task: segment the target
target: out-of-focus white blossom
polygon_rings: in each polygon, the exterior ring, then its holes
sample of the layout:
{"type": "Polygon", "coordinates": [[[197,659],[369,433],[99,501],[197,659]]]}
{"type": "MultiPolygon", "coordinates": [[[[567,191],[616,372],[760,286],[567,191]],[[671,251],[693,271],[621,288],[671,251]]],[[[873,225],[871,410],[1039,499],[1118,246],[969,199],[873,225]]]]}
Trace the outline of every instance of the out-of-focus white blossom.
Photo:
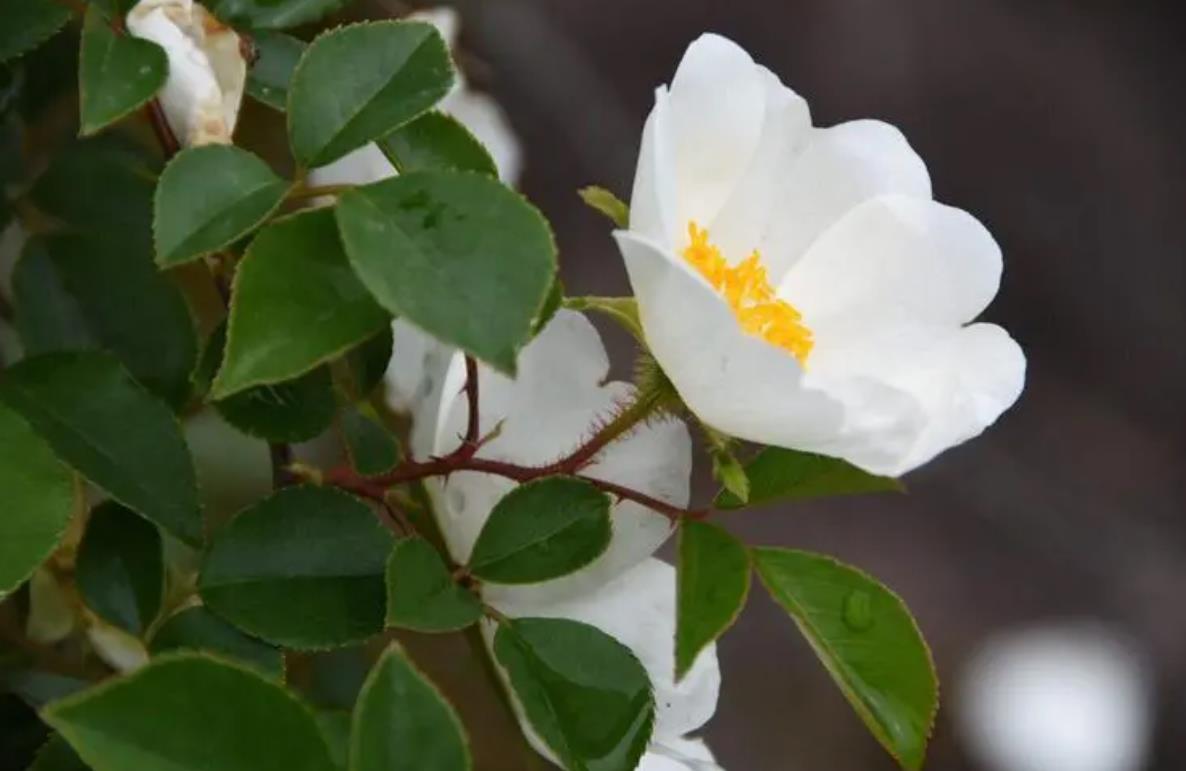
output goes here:
{"type": "Polygon", "coordinates": [[[1000,249],[985,228],[969,213],[933,202],[927,168],[894,126],[866,119],[826,128],[813,128],[807,103],[732,41],[707,34],[690,45],[669,88],[661,86],[643,132],[628,229],[615,233],[637,298],[647,343],[689,408],[713,428],[747,440],[841,457],[873,473],[899,475],[981,432],[1019,397],[1026,361],[1018,346],[1000,326],[973,322],[997,293],[1002,266],[1000,249]]]}
{"type": "MultiPolygon", "coordinates": [[[[522,165],[520,145],[502,108],[490,96],[471,89],[459,67],[454,86],[435,108],[450,115],[466,126],[489,152],[504,182],[513,185],[518,181],[522,165]]],[[[309,183],[315,185],[346,184],[369,184],[395,175],[396,170],[374,143],[364,146],[325,166],[309,171],[309,183]]],[[[455,47],[460,23],[457,12],[451,8],[442,7],[409,14],[408,20],[428,22],[435,26],[451,49],[455,47]]]]}
{"type": "Polygon", "coordinates": [[[994,771],[1132,771],[1143,768],[1152,730],[1152,681],[1143,659],[1127,639],[1098,624],[1075,623],[1027,628],[992,638],[975,656],[962,675],[956,714],[970,750],[985,767],[994,771]]]}
{"type": "Polygon", "coordinates": [[[92,617],[87,627],[86,633],[89,641],[96,654],[106,663],[115,670],[122,673],[132,671],[145,665],[150,658],[142,641],[119,628],[92,617]]]}
{"type": "Polygon", "coordinates": [[[127,15],[126,24],[130,34],[155,42],[164,49],[168,60],[168,77],[159,99],[170,128],[183,146],[231,142],[246,82],[247,63],[242,51],[239,35],[212,16],[202,5],[191,0],[141,0],[127,15]]]}

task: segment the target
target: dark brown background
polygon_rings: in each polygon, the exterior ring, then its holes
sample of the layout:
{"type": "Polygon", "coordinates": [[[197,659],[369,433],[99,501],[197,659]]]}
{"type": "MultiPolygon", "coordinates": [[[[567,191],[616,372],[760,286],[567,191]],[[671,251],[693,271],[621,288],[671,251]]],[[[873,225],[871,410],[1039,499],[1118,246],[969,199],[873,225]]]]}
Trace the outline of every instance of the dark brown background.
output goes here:
{"type": "MultiPolygon", "coordinates": [[[[687,42],[708,29],[731,36],[809,100],[817,126],[859,117],[878,117],[899,125],[930,167],[937,199],[974,211],[1001,241],[1006,257],[1005,285],[986,316],[1007,326],[1027,350],[1031,371],[1023,400],[987,436],[910,475],[910,496],[845,500],[741,514],[730,522],[747,539],[822,549],[867,568],[899,591],[917,613],[949,688],[967,657],[986,635],[1018,623],[1043,619],[1103,618],[1137,638],[1156,668],[1158,720],[1151,769],[1179,770],[1186,761],[1186,522],[1186,353],[1186,193],[1185,28],[1170,3],[1034,0],[598,0],[473,0],[461,3],[472,79],[504,103],[528,152],[524,191],[543,208],[556,228],[569,293],[624,293],[626,277],[603,220],[581,205],[574,190],[594,182],[628,196],[641,124],[650,108],[653,86],[669,80],[687,42]]],[[[893,768],[848,709],[790,625],[758,591],[746,614],[720,647],[725,678],[720,707],[706,735],[729,771],[792,769],[851,771],[893,768]]],[[[962,752],[950,709],[941,716],[928,767],[953,771],[976,768],[962,752]]]]}

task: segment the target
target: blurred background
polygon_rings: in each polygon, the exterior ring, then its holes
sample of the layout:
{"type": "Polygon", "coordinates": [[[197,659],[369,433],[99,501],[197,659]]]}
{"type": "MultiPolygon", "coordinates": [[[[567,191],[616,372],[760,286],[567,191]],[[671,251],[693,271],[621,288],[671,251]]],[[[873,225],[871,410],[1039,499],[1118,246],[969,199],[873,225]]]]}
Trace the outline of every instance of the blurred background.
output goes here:
{"type": "MultiPolygon", "coordinates": [[[[1186,765],[1186,238],[1186,17],[1176,3],[1135,0],[459,0],[462,64],[473,87],[492,95],[504,108],[524,150],[521,188],[547,215],[556,231],[568,294],[627,294],[626,275],[604,219],[581,203],[576,189],[597,183],[628,199],[640,132],[658,84],[669,81],[688,42],[707,30],[728,35],[808,100],[817,126],[872,116],[898,125],[929,166],[937,199],[975,213],[1005,250],[1005,283],[985,317],[1010,329],[1030,358],[1027,388],[1018,405],[981,439],[949,452],[906,479],[909,495],[874,496],[751,510],[720,520],[749,542],[788,545],[830,553],[872,573],[898,592],[913,610],[932,648],[943,685],[942,707],[926,767],[935,771],[1181,771],[1186,765]]],[[[704,734],[727,771],[892,771],[894,764],[868,734],[782,611],[756,590],[739,622],[718,646],[724,678],[719,709],[704,734]]],[[[461,639],[407,635],[404,643],[457,702],[473,738],[479,771],[539,769],[493,692],[468,693],[481,679],[461,639]]],[[[334,654],[289,675],[325,703],[348,705],[364,672],[356,656],[334,654]]],[[[429,2],[364,0],[348,16],[399,16],[429,2]]],[[[628,374],[632,345],[619,329],[601,326],[622,375],[628,374]]],[[[261,134],[273,143],[283,135],[279,116],[252,104],[261,134]]],[[[227,452],[220,443],[203,450],[200,425],[188,435],[200,456],[227,452]]],[[[714,491],[708,468],[696,473],[700,501],[714,491]]],[[[25,767],[0,749],[0,769],[25,767]]]]}
{"type": "MultiPolygon", "coordinates": [[[[576,188],[599,183],[628,198],[640,131],[656,85],[669,81],[686,45],[703,31],[723,32],[808,100],[817,126],[872,116],[898,125],[930,167],[937,199],[973,211],[1005,249],[1006,277],[987,319],[1004,324],[1025,347],[1031,367],[1025,395],[984,438],[946,454],[906,480],[911,493],[751,511],[727,520],[747,540],[815,548],[861,566],[895,588],[913,609],[933,649],[943,684],[943,705],[927,768],[945,771],[1176,771],[1186,764],[1186,353],[1186,152],[1186,25],[1177,3],[1034,0],[599,0],[474,0],[458,3],[469,78],[503,104],[526,151],[522,190],[547,213],[558,235],[564,279],[570,294],[623,294],[628,283],[604,220],[579,202],[576,188]]],[[[746,614],[720,645],[724,682],[720,706],[705,735],[728,770],[888,771],[894,766],[865,731],[785,617],[761,592],[753,592],[746,614]]],[[[606,338],[626,364],[629,341],[607,327],[606,338]]],[[[702,469],[702,495],[712,487],[702,469]]]]}

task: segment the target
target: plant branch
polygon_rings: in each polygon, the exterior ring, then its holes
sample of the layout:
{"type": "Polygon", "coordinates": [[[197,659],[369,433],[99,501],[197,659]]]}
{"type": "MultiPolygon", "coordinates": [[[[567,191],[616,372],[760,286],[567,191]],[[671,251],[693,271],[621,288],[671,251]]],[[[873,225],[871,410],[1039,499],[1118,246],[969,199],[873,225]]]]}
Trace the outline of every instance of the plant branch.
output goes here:
{"type": "Polygon", "coordinates": [[[473,356],[465,355],[466,376],[465,391],[468,409],[467,424],[463,446],[468,448],[468,452],[472,456],[480,446],[479,439],[480,424],[479,403],[479,379],[476,361],[473,356]]]}
{"type": "Polygon", "coordinates": [[[353,188],[352,184],[309,185],[301,181],[294,185],[286,199],[291,202],[299,202],[323,196],[336,196],[353,188]]]}
{"type": "Polygon", "coordinates": [[[604,448],[653,415],[662,406],[663,396],[656,392],[639,393],[637,398],[606,423],[589,439],[566,456],[542,469],[545,473],[558,474],[574,474],[592,462],[604,448]]]}

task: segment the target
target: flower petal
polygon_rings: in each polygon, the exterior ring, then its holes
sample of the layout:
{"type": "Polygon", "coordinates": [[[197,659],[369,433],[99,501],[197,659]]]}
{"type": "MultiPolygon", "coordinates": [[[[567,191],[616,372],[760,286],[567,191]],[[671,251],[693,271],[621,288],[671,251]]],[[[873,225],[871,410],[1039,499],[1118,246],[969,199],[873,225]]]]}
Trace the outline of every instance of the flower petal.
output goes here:
{"type": "Polygon", "coordinates": [[[309,184],[317,186],[347,184],[364,185],[380,181],[396,175],[396,170],[376,144],[370,143],[355,150],[327,165],[310,170],[308,176],[309,184]]]}
{"type": "MultiPolygon", "coordinates": [[[[805,149],[790,163],[781,163],[774,172],[781,185],[769,193],[765,206],[758,209],[765,212],[764,226],[757,240],[746,247],[746,253],[756,247],[761,250],[772,279],[776,282],[799,260],[821,234],[856,206],[875,196],[893,194],[923,199],[931,199],[931,183],[925,164],[896,127],[878,120],[858,120],[811,130],[805,149]]],[[[748,177],[742,187],[749,187],[748,177]]]]}
{"type": "Polygon", "coordinates": [[[671,142],[676,180],[678,227],[684,227],[689,219],[703,224],[711,222],[737,185],[758,146],[765,110],[766,92],[762,71],[742,48],[724,37],[705,33],[688,47],[672,81],[669,98],[670,117],[667,136],[657,132],[656,142],[671,142]]]}
{"type": "Polygon", "coordinates": [[[674,682],[674,648],[676,576],[674,567],[652,557],[595,591],[566,600],[546,603],[505,600],[494,605],[507,615],[573,619],[596,627],[632,650],[646,669],[655,693],[656,719],[652,742],[658,744],[677,739],[705,724],[715,712],[720,687],[720,672],[714,644],[702,652],[691,669],[679,683],[674,682]]]}
{"type": "Polygon", "coordinates": [[[689,408],[703,421],[729,434],[754,441],[773,442],[794,435],[801,441],[831,437],[840,429],[843,418],[841,404],[820,394],[801,392],[802,370],[793,356],[741,330],[731,310],[711,288],[655,245],[622,230],[614,233],[626,262],[649,347],[689,408]]]}
{"type": "Polygon", "coordinates": [[[386,387],[385,398],[392,409],[409,413],[413,420],[409,444],[413,457],[424,459],[433,453],[447,373],[455,357],[456,350],[442,343],[405,320],[397,318],[393,323],[393,352],[384,377],[386,387]]]}
{"type": "Polygon", "coordinates": [[[967,212],[927,200],[900,196],[879,196],[855,208],[819,237],[783,280],[777,293],[803,313],[807,324],[816,334],[818,350],[825,346],[829,325],[881,327],[894,320],[957,325],[971,321],[987,306],[998,290],[1002,268],[1001,250],[983,225],[967,212]]]}
{"type": "MultiPolygon", "coordinates": [[[[498,435],[482,447],[477,456],[524,465],[544,465],[574,450],[595,424],[633,396],[632,386],[618,382],[604,383],[610,364],[599,336],[589,321],[578,313],[562,310],[520,354],[517,379],[511,380],[479,364],[481,434],[485,435],[501,424],[498,435]]],[[[687,505],[692,451],[686,427],[677,420],[660,420],[644,424],[609,445],[583,473],[628,486],[677,505],[687,505]]],[[[601,585],[650,556],[671,534],[671,524],[664,516],[625,500],[613,506],[613,538],[605,553],[581,570],[557,580],[526,586],[486,586],[487,599],[543,602],[579,594],[601,585]]],[[[464,472],[432,486],[441,527],[455,558],[465,561],[494,505],[515,483],[486,473],[464,472]]],[[[467,419],[467,403],[461,391],[464,371],[459,355],[445,379],[448,404],[443,405],[434,454],[446,454],[458,445],[467,419]]]]}
{"type": "Polygon", "coordinates": [[[900,448],[899,455],[860,464],[875,473],[898,476],[925,463],[944,450],[979,435],[1018,399],[1023,387],[1026,364],[1023,352],[1004,330],[995,325],[980,323],[960,328],[911,325],[898,325],[874,332],[866,331],[833,341],[821,354],[818,366],[834,377],[844,371],[858,377],[872,378],[911,395],[921,407],[924,417],[911,441],[900,448]]]}
{"type": "Polygon", "coordinates": [[[759,66],[765,89],[765,114],[759,144],[740,183],[735,188],[717,216],[708,226],[712,239],[731,263],[739,262],[757,249],[766,259],[771,255],[770,234],[781,230],[780,223],[795,216],[783,202],[788,198],[788,188],[794,186],[795,180],[790,171],[812,138],[819,135],[812,130],[810,111],[805,100],[783,84],[775,74],[759,66]]]}
{"type": "Polygon", "coordinates": [[[657,242],[675,244],[678,239],[676,178],[670,138],[669,97],[665,87],[656,88],[655,104],[644,126],[630,204],[630,231],[657,242]]]}
{"type": "Polygon", "coordinates": [[[169,126],[184,147],[210,143],[230,143],[246,79],[246,62],[239,49],[239,39],[236,33],[210,17],[202,6],[189,0],[141,0],[127,16],[126,23],[131,34],[158,43],[167,54],[169,74],[159,98],[169,126]]]}

